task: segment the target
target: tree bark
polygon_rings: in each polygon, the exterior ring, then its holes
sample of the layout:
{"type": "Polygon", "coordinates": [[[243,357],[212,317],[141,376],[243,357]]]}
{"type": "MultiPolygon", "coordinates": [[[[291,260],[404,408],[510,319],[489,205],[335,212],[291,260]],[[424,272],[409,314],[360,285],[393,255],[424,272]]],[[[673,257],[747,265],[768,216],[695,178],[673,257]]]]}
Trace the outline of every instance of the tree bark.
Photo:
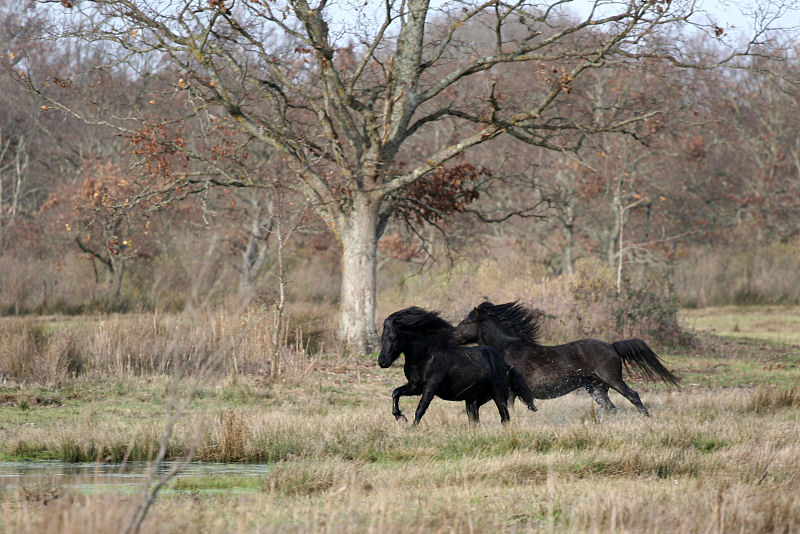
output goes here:
{"type": "Polygon", "coordinates": [[[339,232],[342,251],[342,269],[339,330],[342,337],[352,349],[364,353],[373,352],[378,346],[378,337],[375,322],[378,214],[380,202],[363,194],[359,194],[353,200],[352,208],[349,213],[341,222],[339,232]]]}
{"type": "MultiPolygon", "coordinates": [[[[247,243],[241,254],[241,259],[239,268],[240,276],[238,291],[239,295],[248,296],[252,294],[255,281],[259,274],[266,258],[269,247],[268,239],[272,231],[273,223],[271,213],[263,214],[268,208],[260,208],[250,221],[250,227],[247,233],[247,243]]],[[[257,204],[259,200],[252,201],[257,204]]]]}
{"type": "Polygon", "coordinates": [[[565,275],[570,276],[574,274],[573,259],[574,231],[574,228],[571,224],[566,226],[565,230],[566,236],[563,253],[563,261],[562,271],[565,275]]]}

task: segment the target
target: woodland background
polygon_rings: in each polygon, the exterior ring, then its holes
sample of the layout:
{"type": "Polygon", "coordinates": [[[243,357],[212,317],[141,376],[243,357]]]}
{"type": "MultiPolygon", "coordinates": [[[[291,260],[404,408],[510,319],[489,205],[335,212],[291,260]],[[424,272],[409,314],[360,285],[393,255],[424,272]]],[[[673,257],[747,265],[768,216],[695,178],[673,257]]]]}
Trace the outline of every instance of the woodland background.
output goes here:
{"type": "MultiPolygon", "coordinates": [[[[486,298],[498,300],[520,298],[565,322],[586,301],[609,299],[628,303],[607,309],[616,319],[608,335],[624,331],[626,318],[665,313],[674,319],[675,308],[733,304],[800,303],[800,85],[800,71],[791,34],[771,33],[771,46],[746,58],[741,69],[679,69],[641,59],[625,70],[599,70],[581,78],[569,90],[584,96],[586,110],[571,103],[556,111],[563,116],[668,102],[671,108],[621,134],[595,134],[573,153],[554,153],[501,136],[457,159],[447,172],[435,173],[412,185],[379,242],[378,304],[379,318],[409,303],[443,308],[452,318],[486,298]],[[557,308],[571,298],[572,308],[557,308]]],[[[0,80],[0,312],[5,315],[156,311],[174,312],[206,304],[223,306],[246,299],[255,307],[286,309],[291,324],[321,334],[332,333],[339,295],[339,246],[299,193],[290,189],[291,175],[267,154],[243,151],[223,123],[212,120],[196,131],[184,131],[167,121],[172,109],[187,105],[187,94],[163,81],[172,79],[165,65],[161,77],[136,77],[119,70],[95,68],[82,80],[61,79],[62,68],[97,65],[94,49],[84,46],[54,48],[37,33],[37,12],[3,1],[0,37],[4,73],[0,80]],[[181,169],[180,155],[163,150],[163,140],[178,144],[190,137],[221,162],[235,159],[270,177],[270,188],[219,187],[191,192],[179,188],[151,203],[127,203],[142,187],[153,187],[181,169]],[[111,135],[103,124],[89,124],[47,105],[20,82],[21,57],[26,65],[46,74],[44,85],[64,103],[89,103],[124,117],[133,109],[150,109],[136,135],[111,135]]],[[[691,53],[712,63],[722,53],[719,42],[698,37],[691,53]]],[[[537,83],[533,73],[514,72],[512,88],[522,94],[537,83]]],[[[429,130],[431,136],[448,135],[445,125],[429,130]]],[[[589,333],[595,327],[570,326],[589,333]]]]}

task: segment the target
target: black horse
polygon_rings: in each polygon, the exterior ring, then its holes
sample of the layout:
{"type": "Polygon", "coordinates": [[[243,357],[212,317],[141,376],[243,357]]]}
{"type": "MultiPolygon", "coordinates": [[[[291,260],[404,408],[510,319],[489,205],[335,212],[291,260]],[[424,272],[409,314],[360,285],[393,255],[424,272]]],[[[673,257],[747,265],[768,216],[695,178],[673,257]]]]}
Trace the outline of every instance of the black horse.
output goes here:
{"type": "Polygon", "coordinates": [[[663,366],[657,356],[642,339],[632,339],[608,343],[594,339],[584,339],[557,346],[543,346],[538,343],[539,322],[530,311],[515,302],[497,305],[485,301],[470,312],[458,325],[456,331],[456,341],[460,343],[478,343],[492,346],[501,352],[507,363],[520,371],[538,399],[549,399],[559,397],[582,386],[602,408],[616,413],[616,408],[607,395],[609,388],[613,388],[637,407],[642,414],[650,416],[638,394],[622,380],[623,364],[628,371],[634,370],[650,381],[662,380],[668,385],[678,386],[678,378],[663,366]]]}
{"type": "Polygon", "coordinates": [[[520,373],[507,364],[497,350],[487,346],[462,347],[454,342],[455,328],[440,317],[439,312],[427,311],[418,307],[410,307],[391,314],[385,321],[381,339],[381,350],[378,361],[381,368],[387,368],[403,353],[405,357],[404,370],[408,383],[395,389],[392,394],[393,404],[393,415],[399,420],[407,420],[399,408],[399,396],[422,395],[417,408],[413,424],[417,425],[435,395],[443,399],[453,401],[465,401],[469,421],[479,422],[479,407],[490,400],[494,400],[504,424],[510,419],[507,404],[511,391],[522,399],[530,410],[536,410],[533,400],[533,394],[520,373]]]}

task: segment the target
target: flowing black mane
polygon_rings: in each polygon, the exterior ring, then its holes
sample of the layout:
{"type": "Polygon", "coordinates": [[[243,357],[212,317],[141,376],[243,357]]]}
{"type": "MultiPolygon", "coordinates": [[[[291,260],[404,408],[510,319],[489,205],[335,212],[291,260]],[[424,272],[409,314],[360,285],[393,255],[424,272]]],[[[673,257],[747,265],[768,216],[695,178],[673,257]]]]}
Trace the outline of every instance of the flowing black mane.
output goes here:
{"type": "Polygon", "coordinates": [[[391,324],[394,329],[405,334],[428,335],[440,337],[452,342],[454,338],[455,331],[455,327],[441,317],[439,311],[430,311],[414,306],[398,311],[390,315],[386,320],[387,324],[391,324]]]}
{"type": "Polygon", "coordinates": [[[539,318],[535,317],[531,311],[514,301],[509,303],[494,305],[488,301],[481,304],[476,308],[479,314],[491,317],[509,328],[516,337],[525,342],[537,345],[540,332],[540,325],[539,318]]]}

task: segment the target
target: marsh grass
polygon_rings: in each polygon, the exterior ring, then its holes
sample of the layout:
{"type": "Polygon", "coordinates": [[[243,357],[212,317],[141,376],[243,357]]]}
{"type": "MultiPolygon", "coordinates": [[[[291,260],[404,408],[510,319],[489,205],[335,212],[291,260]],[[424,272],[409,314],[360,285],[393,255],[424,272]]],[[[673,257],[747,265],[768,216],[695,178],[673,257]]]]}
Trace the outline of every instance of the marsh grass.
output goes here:
{"type": "MultiPolygon", "coordinates": [[[[193,447],[200,460],[273,463],[267,476],[247,480],[235,477],[198,477],[173,483],[174,493],[160,497],[143,527],[149,532],[206,531],[335,532],[470,531],[530,532],[548,528],[558,532],[654,531],[717,532],[729,531],[788,532],[800,525],[798,460],[800,449],[795,436],[800,420],[796,394],[766,387],[753,390],[689,388],[681,392],[638,388],[655,417],[646,420],[612,393],[621,410],[615,417],[601,412],[587,418],[592,405],[586,394],[572,394],[557,400],[539,402],[540,411],[534,414],[516,407],[509,427],[502,427],[491,406],[484,407],[481,426],[469,426],[461,405],[436,400],[418,429],[396,423],[390,415],[389,392],[399,369],[365,380],[367,362],[353,359],[312,371],[318,387],[273,383],[271,396],[244,409],[237,402],[225,405],[224,396],[206,392],[199,398],[216,402],[195,407],[175,430],[170,455],[177,457],[193,447]],[[322,414],[318,407],[336,402],[342,382],[351,382],[369,402],[345,404],[322,414]],[[206,496],[204,490],[222,491],[206,496]]],[[[133,442],[143,458],[158,438],[158,412],[151,413],[146,421],[120,422],[95,411],[55,431],[21,425],[10,428],[14,443],[47,444],[48,451],[72,447],[81,461],[118,461],[133,442]]],[[[122,519],[104,508],[132,506],[127,496],[80,496],[62,490],[47,505],[18,491],[3,494],[4,522],[10,530],[33,533],[57,527],[69,533],[94,524],[99,532],[113,531],[122,519]]],[[[28,494],[47,494],[47,487],[31,488],[28,494]]],[[[404,399],[410,408],[416,399],[404,399]]]]}
{"type": "Polygon", "coordinates": [[[178,492],[183,491],[194,492],[214,490],[220,491],[225,490],[244,490],[263,491],[265,484],[265,479],[261,477],[225,475],[215,475],[213,476],[184,476],[176,479],[170,484],[171,489],[178,492]]]}
{"type": "MultiPolygon", "coordinates": [[[[331,350],[312,357],[288,340],[282,367],[272,367],[265,356],[255,357],[258,337],[251,337],[252,345],[200,383],[180,383],[177,396],[192,398],[191,406],[178,421],[167,445],[166,459],[192,458],[204,462],[246,462],[272,465],[266,475],[250,479],[236,476],[194,477],[172,481],[173,492],[160,496],[141,527],[145,532],[332,532],[636,532],[792,532],[800,529],[800,442],[800,396],[796,390],[798,354],[793,348],[717,338],[693,346],[687,351],[662,355],[668,366],[685,379],[681,392],[632,381],[654,418],[644,418],[615,392],[610,396],[620,409],[615,416],[598,410],[584,392],[539,402],[536,414],[516,406],[510,426],[502,427],[494,405],[483,406],[480,426],[469,425],[462,405],[435,399],[418,429],[397,423],[391,415],[391,389],[404,382],[401,366],[378,370],[373,356],[354,356],[331,350]]],[[[85,462],[118,463],[129,460],[153,460],[169,413],[170,376],[147,366],[101,365],[86,353],[83,373],[63,376],[58,383],[21,382],[0,389],[0,457],[17,460],[50,458],[85,462]]],[[[129,521],[138,499],[122,494],[82,495],[49,481],[0,490],[0,532],[119,532],[129,521]]],[[[213,347],[214,336],[238,328],[247,335],[248,318],[219,318],[215,328],[196,340],[197,347],[213,347]]],[[[418,398],[403,398],[401,408],[412,411],[418,398]]],[[[177,324],[158,320],[163,335],[177,324]]],[[[119,323],[119,336],[134,330],[119,323]]]]}

